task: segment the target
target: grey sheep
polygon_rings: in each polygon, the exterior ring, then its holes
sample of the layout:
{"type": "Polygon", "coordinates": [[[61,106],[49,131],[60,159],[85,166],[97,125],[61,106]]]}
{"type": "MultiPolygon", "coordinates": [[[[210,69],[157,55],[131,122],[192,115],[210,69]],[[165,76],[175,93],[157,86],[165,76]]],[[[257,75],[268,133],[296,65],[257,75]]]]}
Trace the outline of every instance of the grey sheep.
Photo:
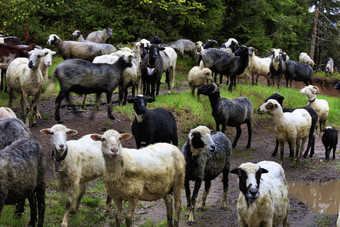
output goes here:
{"type": "Polygon", "coordinates": [[[313,80],[313,70],[311,66],[307,64],[293,61],[294,60],[288,60],[286,63],[286,68],[284,72],[286,79],[286,86],[287,88],[290,82],[290,87],[292,87],[292,80],[299,81],[303,81],[306,85],[307,86],[312,84],[313,80]]]}
{"type": "Polygon", "coordinates": [[[29,226],[35,226],[37,219],[37,212],[36,201],[38,205],[38,212],[39,216],[38,221],[38,226],[43,226],[45,210],[45,178],[46,164],[45,155],[41,148],[40,144],[35,140],[30,138],[31,139],[21,139],[8,146],[4,149],[0,151],[0,215],[4,205],[13,205],[21,202],[28,198],[30,205],[30,216],[29,226]]]}
{"type": "Polygon", "coordinates": [[[106,43],[107,39],[111,37],[112,35],[112,29],[108,27],[101,31],[95,31],[90,33],[86,38],[86,40],[98,43],[106,43]]]}
{"type": "MultiPolygon", "coordinates": [[[[132,56],[127,56],[123,55],[118,61],[113,64],[108,64],[100,63],[96,64],[82,59],[69,59],[64,61],[57,66],[54,71],[54,76],[58,79],[60,86],[60,91],[56,99],[55,119],[60,123],[60,108],[61,102],[65,96],[70,104],[69,92],[74,92],[78,94],[87,94],[96,93],[98,102],[101,93],[105,92],[107,97],[108,115],[110,119],[115,119],[112,113],[112,105],[111,100],[114,89],[118,86],[121,80],[123,71],[128,67],[132,66],[131,62],[132,56]]],[[[74,104],[72,106],[75,111],[74,104]]]]}
{"type": "Polygon", "coordinates": [[[19,119],[15,118],[8,118],[4,119],[0,119],[0,149],[4,149],[6,146],[10,145],[15,141],[20,139],[29,138],[31,137],[31,133],[29,128],[19,119]]]}
{"type": "Polygon", "coordinates": [[[80,58],[85,60],[92,61],[97,56],[112,53],[116,51],[116,49],[113,45],[109,44],[98,43],[90,42],[86,42],[66,41],[62,41],[57,35],[53,34],[51,34],[48,39],[47,44],[50,45],[54,44],[57,48],[59,53],[61,54],[63,59],[65,59],[80,58]]]}
{"type": "Polygon", "coordinates": [[[220,97],[220,93],[218,85],[216,83],[212,83],[203,86],[198,89],[198,94],[208,95],[211,104],[212,110],[212,114],[215,120],[216,124],[216,131],[220,131],[220,125],[222,125],[221,132],[225,132],[226,126],[236,127],[237,132],[233,143],[231,147],[235,148],[238,140],[242,132],[241,128],[241,124],[246,123],[248,128],[248,142],[246,148],[250,148],[251,145],[252,129],[251,125],[253,113],[253,106],[249,99],[245,97],[241,97],[230,100],[229,99],[220,97]]]}
{"type": "Polygon", "coordinates": [[[190,40],[186,39],[180,39],[176,41],[167,45],[170,47],[171,47],[180,53],[182,57],[183,57],[185,53],[189,54],[191,56],[192,60],[195,60],[196,50],[197,49],[195,43],[190,40]]]}
{"type": "Polygon", "coordinates": [[[188,138],[181,150],[184,155],[186,163],[185,186],[189,219],[188,221],[190,225],[194,223],[194,212],[196,200],[202,181],[205,181],[205,189],[202,198],[202,202],[198,207],[199,209],[203,209],[211,186],[211,181],[217,177],[221,173],[223,173],[223,184],[222,207],[224,210],[227,206],[226,200],[228,188],[228,176],[230,167],[231,143],[225,134],[221,132],[211,135],[210,129],[205,126],[199,126],[189,132],[188,138]],[[190,196],[190,181],[195,181],[195,186],[191,199],[190,196]]]}

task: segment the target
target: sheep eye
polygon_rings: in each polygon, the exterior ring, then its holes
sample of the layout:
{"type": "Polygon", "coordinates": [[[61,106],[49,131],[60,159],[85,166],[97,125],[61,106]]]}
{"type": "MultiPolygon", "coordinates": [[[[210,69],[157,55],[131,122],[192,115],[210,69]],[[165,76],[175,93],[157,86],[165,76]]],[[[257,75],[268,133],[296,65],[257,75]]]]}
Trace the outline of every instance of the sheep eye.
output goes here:
{"type": "Polygon", "coordinates": [[[104,142],[107,140],[105,138],[101,138],[101,141],[104,142]]]}

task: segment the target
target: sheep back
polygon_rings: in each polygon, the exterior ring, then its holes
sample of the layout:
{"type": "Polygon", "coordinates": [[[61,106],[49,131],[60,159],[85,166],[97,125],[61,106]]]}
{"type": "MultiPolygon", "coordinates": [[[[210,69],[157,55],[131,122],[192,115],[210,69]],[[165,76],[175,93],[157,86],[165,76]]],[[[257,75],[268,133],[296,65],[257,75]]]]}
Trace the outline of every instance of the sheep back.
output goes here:
{"type": "Polygon", "coordinates": [[[311,66],[307,64],[301,63],[290,60],[286,62],[286,69],[284,73],[288,81],[289,80],[302,81],[307,85],[312,84],[313,78],[313,70],[311,66]]]}
{"type": "Polygon", "coordinates": [[[0,119],[0,149],[2,149],[11,144],[15,141],[21,139],[29,138],[31,137],[31,133],[29,128],[19,119],[15,118],[7,118],[5,119],[0,119]]]}

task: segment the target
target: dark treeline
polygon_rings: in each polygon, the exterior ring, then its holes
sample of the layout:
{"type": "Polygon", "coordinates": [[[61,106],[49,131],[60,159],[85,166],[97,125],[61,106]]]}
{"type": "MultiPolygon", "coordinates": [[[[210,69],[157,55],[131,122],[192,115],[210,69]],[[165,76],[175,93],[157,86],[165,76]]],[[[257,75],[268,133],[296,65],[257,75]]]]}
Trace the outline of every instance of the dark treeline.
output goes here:
{"type": "Polygon", "coordinates": [[[284,1],[278,0],[230,0],[226,1],[216,0],[172,0],[168,1],[162,0],[34,0],[27,1],[22,0],[0,0],[0,33],[7,35],[15,35],[26,43],[33,43],[45,45],[49,34],[57,34],[61,39],[70,40],[72,32],[77,29],[83,32],[85,38],[90,32],[108,27],[113,28],[113,35],[108,42],[114,44],[132,42],[142,38],[150,39],[154,35],[161,37],[166,43],[182,38],[187,38],[193,41],[214,39],[221,43],[231,38],[235,38],[242,44],[255,47],[259,50],[258,55],[266,55],[271,47],[280,48],[289,54],[291,59],[297,60],[300,52],[310,53],[313,33],[315,30],[315,49],[314,60],[318,66],[324,64],[329,56],[335,60],[335,65],[340,64],[339,31],[337,24],[339,20],[340,1],[334,0],[288,0],[284,1]],[[315,8],[319,11],[318,18],[315,18],[315,8]]]}

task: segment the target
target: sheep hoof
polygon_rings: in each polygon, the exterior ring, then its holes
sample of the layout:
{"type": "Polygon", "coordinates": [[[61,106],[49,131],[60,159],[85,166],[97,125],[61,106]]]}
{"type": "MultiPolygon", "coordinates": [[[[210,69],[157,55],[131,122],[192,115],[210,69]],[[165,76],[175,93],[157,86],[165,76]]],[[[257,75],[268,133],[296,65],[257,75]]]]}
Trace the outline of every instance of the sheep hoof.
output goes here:
{"type": "Polygon", "coordinates": [[[199,212],[203,211],[203,207],[198,207],[200,208],[197,208],[198,213],[199,212]]]}
{"type": "Polygon", "coordinates": [[[188,221],[188,225],[192,226],[194,223],[193,221],[188,221]]]}
{"type": "Polygon", "coordinates": [[[246,149],[249,149],[250,147],[250,145],[248,145],[247,144],[246,149]]]}
{"type": "Polygon", "coordinates": [[[111,115],[108,117],[112,120],[115,120],[115,117],[112,115],[111,115]]]}

